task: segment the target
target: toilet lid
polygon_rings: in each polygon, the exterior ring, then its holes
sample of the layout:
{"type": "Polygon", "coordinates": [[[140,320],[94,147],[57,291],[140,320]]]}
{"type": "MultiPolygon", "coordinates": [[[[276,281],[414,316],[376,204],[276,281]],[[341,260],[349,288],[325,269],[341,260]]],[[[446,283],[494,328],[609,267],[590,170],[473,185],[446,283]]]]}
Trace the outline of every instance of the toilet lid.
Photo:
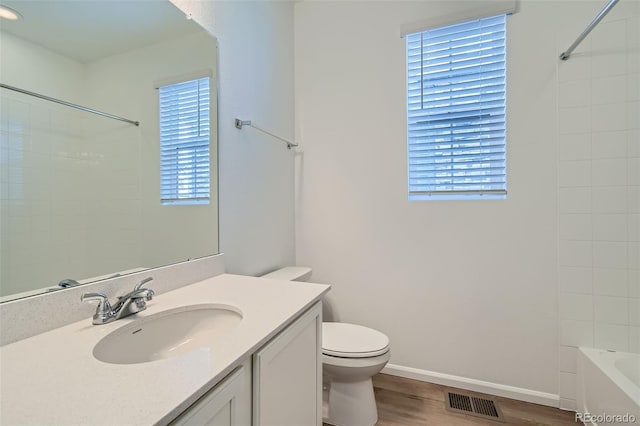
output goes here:
{"type": "Polygon", "coordinates": [[[384,334],[376,330],[362,326],[348,323],[331,322],[323,323],[322,347],[323,353],[327,355],[348,358],[358,358],[371,357],[381,355],[388,351],[389,341],[388,337],[384,334]]]}

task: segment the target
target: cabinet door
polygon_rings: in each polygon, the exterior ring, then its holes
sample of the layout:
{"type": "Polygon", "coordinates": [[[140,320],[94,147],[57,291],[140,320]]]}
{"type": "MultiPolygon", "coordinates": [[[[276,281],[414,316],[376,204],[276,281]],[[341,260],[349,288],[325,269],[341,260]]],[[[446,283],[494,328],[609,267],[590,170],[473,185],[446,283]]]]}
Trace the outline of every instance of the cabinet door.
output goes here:
{"type": "Polygon", "coordinates": [[[318,302],[262,348],[253,355],[253,426],[321,426],[322,390],[321,327],[321,302],[318,302]]]}
{"type": "Polygon", "coordinates": [[[248,426],[249,424],[251,406],[250,402],[251,394],[250,390],[251,384],[249,362],[235,370],[191,406],[170,424],[173,426],[248,426]]]}

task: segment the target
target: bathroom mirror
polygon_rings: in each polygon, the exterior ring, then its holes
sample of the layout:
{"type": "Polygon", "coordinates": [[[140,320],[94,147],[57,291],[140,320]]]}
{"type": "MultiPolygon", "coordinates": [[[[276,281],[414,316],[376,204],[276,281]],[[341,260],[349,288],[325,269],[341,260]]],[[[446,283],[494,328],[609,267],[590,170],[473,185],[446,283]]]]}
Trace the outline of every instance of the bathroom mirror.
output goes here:
{"type": "MultiPolygon", "coordinates": [[[[0,0],[1,4],[17,11],[23,16],[18,21],[0,21],[0,83],[134,121],[139,121],[139,126],[5,88],[0,88],[0,302],[61,289],[59,282],[70,279],[81,284],[218,253],[216,40],[169,1],[161,0],[133,1],[104,0],[82,1],[34,0],[0,0]],[[198,133],[209,127],[209,196],[192,203],[160,202],[160,144],[158,87],[199,78],[210,77],[208,123],[198,127],[198,133]]],[[[206,109],[200,109],[198,114],[206,116],[206,109]]]]}

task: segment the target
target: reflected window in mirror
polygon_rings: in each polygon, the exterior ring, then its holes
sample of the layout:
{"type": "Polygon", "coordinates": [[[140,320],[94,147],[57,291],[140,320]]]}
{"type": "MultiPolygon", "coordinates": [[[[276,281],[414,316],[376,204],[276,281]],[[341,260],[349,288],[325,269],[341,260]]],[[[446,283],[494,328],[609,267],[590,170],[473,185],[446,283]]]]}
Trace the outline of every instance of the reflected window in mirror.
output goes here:
{"type": "Polygon", "coordinates": [[[210,197],[210,77],[196,79],[167,85],[159,86],[160,130],[160,165],[161,203],[165,205],[170,204],[208,204],[210,197]]]}

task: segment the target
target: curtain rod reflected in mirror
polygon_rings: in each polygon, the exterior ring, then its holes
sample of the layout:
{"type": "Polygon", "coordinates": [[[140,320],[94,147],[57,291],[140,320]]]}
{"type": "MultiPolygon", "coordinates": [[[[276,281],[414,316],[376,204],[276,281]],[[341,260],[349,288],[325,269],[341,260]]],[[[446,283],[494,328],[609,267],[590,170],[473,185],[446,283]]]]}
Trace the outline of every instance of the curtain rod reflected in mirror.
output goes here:
{"type": "Polygon", "coordinates": [[[129,123],[139,127],[140,122],[131,120],[111,114],[100,111],[72,103],[40,94],[15,87],[8,85],[0,83],[0,87],[6,89],[18,92],[27,95],[35,97],[52,102],[64,105],[73,108],[99,115],[109,118],[129,123]]]}

